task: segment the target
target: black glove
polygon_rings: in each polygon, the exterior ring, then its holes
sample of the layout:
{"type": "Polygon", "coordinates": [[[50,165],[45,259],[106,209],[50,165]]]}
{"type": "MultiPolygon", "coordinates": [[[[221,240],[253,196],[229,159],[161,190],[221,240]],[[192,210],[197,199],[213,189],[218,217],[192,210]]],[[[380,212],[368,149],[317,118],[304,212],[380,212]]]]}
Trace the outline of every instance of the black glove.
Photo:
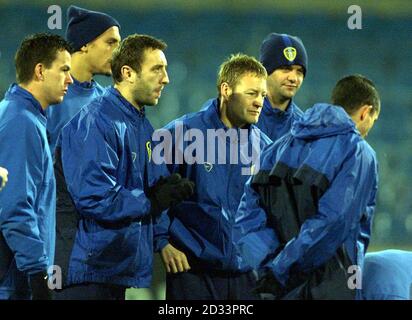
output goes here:
{"type": "Polygon", "coordinates": [[[29,275],[29,280],[32,292],[32,300],[52,300],[52,292],[48,287],[48,276],[46,272],[40,272],[35,274],[29,275]]]}
{"type": "Polygon", "coordinates": [[[182,201],[188,198],[193,194],[194,190],[194,183],[186,178],[182,178],[179,173],[177,173],[165,178],[161,177],[157,183],[148,190],[147,195],[151,203],[151,214],[156,215],[160,214],[164,210],[168,208],[176,205],[182,201]]]}
{"type": "Polygon", "coordinates": [[[270,294],[274,296],[274,299],[279,299],[283,296],[285,292],[285,288],[281,285],[277,279],[269,269],[257,282],[257,286],[254,290],[255,293],[260,294],[270,294]]]}

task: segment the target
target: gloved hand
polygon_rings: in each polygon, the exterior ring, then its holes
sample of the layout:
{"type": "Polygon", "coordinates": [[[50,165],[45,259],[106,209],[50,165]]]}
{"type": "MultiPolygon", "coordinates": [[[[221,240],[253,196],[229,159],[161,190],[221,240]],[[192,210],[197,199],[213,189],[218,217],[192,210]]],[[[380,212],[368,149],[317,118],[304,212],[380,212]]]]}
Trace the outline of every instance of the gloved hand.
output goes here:
{"type": "Polygon", "coordinates": [[[269,269],[264,274],[257,282],[257,286],[254,290],[255,293],[260,294],[272,294],[274,297],[274,299],[279,299],[284,295],[285,291],[285,289],[269,269]]]}
{"type": "Polygon", "coordinates": [[[40,272],[35,274],[29,275],[29,279],[30,285],[32,292],[32,300],[52,300],[52,292],[48,287],[48,276],[46,272],[40,272]]]}
{"type": "Polygon", "coordinates": [[[175,173],[165,178],[161,177],[157,183],[148,190],[147,195],[151,203],[151,214],[156,215],[160,214],[164,210],[168,208],[176,205],[182,201],[188,198],[193,194],[194,190],[194,183],[186,178],[182,178],[179,173],[175,173]]]}

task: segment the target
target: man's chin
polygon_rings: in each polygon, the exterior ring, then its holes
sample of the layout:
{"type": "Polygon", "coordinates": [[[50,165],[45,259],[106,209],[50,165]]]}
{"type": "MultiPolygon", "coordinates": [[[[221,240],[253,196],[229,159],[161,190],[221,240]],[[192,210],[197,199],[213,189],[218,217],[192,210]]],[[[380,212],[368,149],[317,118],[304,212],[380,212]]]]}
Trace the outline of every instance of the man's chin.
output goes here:
{"type": "Polygon", "coordinates": [[[245,121],[248,125],[255,124],[258,122],[259,117],[247,117],[249,118],[245,119],[245,121]]]}
{"type": "Polygon", "coordinates": [[[284,97],[289,99],[295,97],[293,96],[297,93],[297,89],[295,88],[289,88],[291,89],[286,89],[282,90],[282,93],[284,97]]]}
{"type": "Polygon", "coordinates": [[[61,96],[61,97],[55,99],[50,102],[49,105],[53,105],[60,104],[62,101],[63,103],[64,97],[65,96],[61,96]]]}
{"type": "Polygon", "coordinates": [[[140,101],[138,104],[142,106],[148,107],[152,107],[157,105],[158,103],[158,99],[154,100],[146,101],[140,101]]]}
{"type": "Polygon", "coordinates": [[[153,107],[157,105],[158,103],[158,99],[154,100],[156,101],[151,101],[145,104],[147,106],[153,107]]]}
{"type": "Polygon", "coordinates": [[[295,96],[296,92],[296,91],[292,92],[285,92],[283,96],[284,96],[285,99],[291,99],[295,96]]]}

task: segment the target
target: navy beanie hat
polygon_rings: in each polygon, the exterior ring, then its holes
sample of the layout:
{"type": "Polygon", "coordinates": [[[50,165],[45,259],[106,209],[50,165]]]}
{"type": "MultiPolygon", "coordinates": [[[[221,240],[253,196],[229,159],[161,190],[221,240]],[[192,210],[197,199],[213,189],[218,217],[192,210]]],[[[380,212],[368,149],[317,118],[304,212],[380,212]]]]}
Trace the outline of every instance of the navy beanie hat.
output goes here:
{"type": "Polygon", "coordinates": [[[66,39],[74,49],[74,52],[80,50],[81,47],[92,41],[111,27],[116,26],[120,29],[120,25],[117,20],[104,13],[89,10],[71,5],[67,11],[67,18],[68,22],[66,30],[66,39]]]}
{"type": "Polygon", "coordinates": [[[260,48],[260,61],[266,69],[269,76],[275,69],[285,65],[301,65],[304,69],[304,75],[306,75],[308,61],[306,50],[300,38],[286,34],[270,33],[263,41],[260,48]]]}

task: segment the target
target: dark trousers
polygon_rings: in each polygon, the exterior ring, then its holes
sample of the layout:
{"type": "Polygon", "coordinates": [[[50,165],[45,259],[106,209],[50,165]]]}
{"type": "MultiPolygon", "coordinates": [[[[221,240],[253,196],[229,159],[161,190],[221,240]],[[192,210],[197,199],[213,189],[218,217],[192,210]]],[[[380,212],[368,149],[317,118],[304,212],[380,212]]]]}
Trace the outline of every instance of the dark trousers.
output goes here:
{"type": "Polygon", "coordinates": [[[87,284],[84,284],[72,286],[66,288],[62,290],[54,291],[53,299],[56,300],[125,300],[126,287],[116,285],[106,284],[91,283],[87,284]]]}
{"type": "Polygon", "coordinates": [[[208,271],[191,271],[173,274],[169,273],[166,278],[166,300],[258,300],[260,297],[251,291],[256,287],[256,277],[253,272],[239,273],[208,271]]]}

